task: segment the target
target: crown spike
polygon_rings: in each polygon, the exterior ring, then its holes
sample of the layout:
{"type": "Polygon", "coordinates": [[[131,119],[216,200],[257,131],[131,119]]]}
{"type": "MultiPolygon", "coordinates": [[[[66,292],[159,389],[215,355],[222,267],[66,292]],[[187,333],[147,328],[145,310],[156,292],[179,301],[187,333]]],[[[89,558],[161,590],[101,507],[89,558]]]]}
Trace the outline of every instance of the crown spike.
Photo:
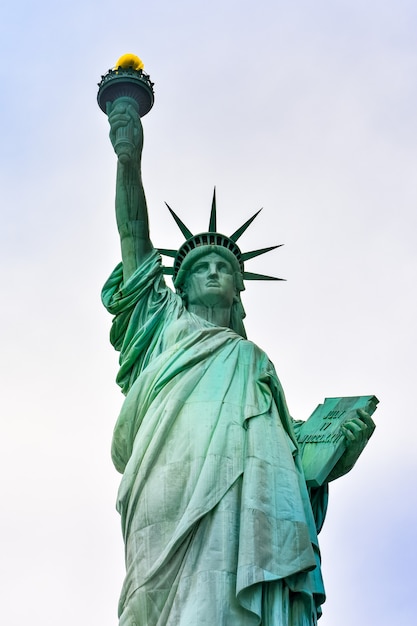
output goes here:
{"type": "Polygon", "coordinates": [[[216,232],[217,230],[217,225],[216,204],[216,188],[214,187],[212,204],[210,217],[209,226],[209,232],[216,232]]]}
{"type": "Polygon", "coordinates": [[[232,241],[236,242],[251,224],[261,211],[262,209],[258,210],[253,216],[238,229],[229,237],[232,241]]]}
{"type": "Polygon", "coordinates": [[[269,247],[252,251],[247,251],[249,252],[242,253],[242,260],[245,261],[253,258],[266,253],[275,249],[282,246],[284,244],[278,244],[280,245],[276,245],[269,247]]]}
{"type": "Polygon", "coordinates": [[[281,281],[285,281],[286,279],[268,276],[266,275],[249,272],[244,271],[246,272],[243,272],[243,279],[246,280],[266,280],[281,281]]]}
{"type": "Polygon", "coordinates": [[[180,219],[170,207],[165,201],[165,203],[172,216],[186,239],[189,239],[193,237],[193,235],[191,232],[180,219]]]}

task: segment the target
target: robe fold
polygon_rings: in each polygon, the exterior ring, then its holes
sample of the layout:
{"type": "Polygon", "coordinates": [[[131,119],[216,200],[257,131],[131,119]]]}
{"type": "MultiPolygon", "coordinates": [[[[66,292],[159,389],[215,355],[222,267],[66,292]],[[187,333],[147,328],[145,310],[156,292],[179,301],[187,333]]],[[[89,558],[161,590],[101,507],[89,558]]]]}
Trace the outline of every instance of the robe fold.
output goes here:
{"type": "Polygon", "coordinates": [[[114,317],[110,341],[120,353],[120,368],[117,379],[126,397],[113,433],[112,456],[116,469],[123,474],[117,499],[126,551],[126,574],[119,605],[120,626],[311,626],[316,623],[324,597],[317,532],[325,511],[326,497],[324,490],[310,495],[305,483],[293,427],[279,380],[265,352],[230,329],[218,327],[187,311],[180,298],[167,287],[162,276],[160,257],[155,251],[124,284],[121,264],[116,268],[103,288],[103,303],[114,317]]]}

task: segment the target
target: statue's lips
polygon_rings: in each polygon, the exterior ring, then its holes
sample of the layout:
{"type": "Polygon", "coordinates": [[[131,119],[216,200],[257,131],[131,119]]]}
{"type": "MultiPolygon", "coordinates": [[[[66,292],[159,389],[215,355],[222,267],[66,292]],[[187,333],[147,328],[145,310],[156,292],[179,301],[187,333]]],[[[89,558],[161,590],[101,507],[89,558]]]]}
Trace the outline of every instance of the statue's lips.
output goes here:
{"type": "Polygon", "coordinates": [[[220,283],[217,281],[210,281],[206,283],[206,287],[220,287],[220,283]]]}

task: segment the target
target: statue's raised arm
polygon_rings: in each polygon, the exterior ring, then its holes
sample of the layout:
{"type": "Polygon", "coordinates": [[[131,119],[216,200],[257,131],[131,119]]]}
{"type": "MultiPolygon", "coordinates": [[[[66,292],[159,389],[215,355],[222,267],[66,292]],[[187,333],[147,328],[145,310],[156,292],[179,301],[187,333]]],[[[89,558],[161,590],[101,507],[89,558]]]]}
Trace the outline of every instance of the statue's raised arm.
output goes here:
{"type": "Polygon", "coordinates": [[[130,149],[124,156],[123,161],[118,159],[116,186],[116,215],[118,230],[120,234],[124,282],[128,279],[147,256],[153,248],[150,240],[147,205],[142,182],[141,167],[141,159],[143,144],[143,131],[140,117],[134,107],[127,102],[119,100],[107,106],[107,112],[110,125],[110,139],[115,151],[117,147],[118,135],[121,129],[126,130],[130,140],[130,149]]]}

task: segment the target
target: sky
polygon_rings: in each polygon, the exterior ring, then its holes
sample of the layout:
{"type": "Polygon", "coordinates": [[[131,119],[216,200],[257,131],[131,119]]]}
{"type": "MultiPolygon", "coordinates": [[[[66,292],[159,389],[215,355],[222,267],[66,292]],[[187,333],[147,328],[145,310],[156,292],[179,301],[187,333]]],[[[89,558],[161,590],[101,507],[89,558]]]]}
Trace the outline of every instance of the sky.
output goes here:
{"type": "Polygon", "coordinates": [[[229,234],[261,207],[262,213],[240,241],[243,251],[284,243],[284,247],[247,263],[247,269],[287,278],[285,283],[249,283],[243,296],[248,337],[263,348],[274,362],[294,418],[305,419],[326,396],[376,395],[381,402],[374,416],[378,428],[350,474],[331,484],[328,515],[320,537],[327,595],[320,626],[407,626],[414,622],[417,506],[414,476],[417,468],[414,396],[416,350],[417,204],[417,6],[413,0],[291,0],[239,0],[140,2],[124,6],[89,0],[25,2],[3,4],[0,10],[1,87],[1,190],[0,275],[2,283],[1,329],[0,492],[0,622],[13,626],[117,625],[117,602],[124,574],[123,545],[115,502],[120,476],[112,466],[109,452],[112,432],[123,398],[115,382],[118,357],[107,340],[111,321],[100,301],[101,286],[120,257],[114,209],[116,159],[108,139],[108,122],[96,103],[97,83],[123,52],[138,53],[155,84],[155,106],[144,119],[143,176],[155,246],[178,247],[183,241],[165,206],[166,200],[193,232],[206,230],[213,190],[216,185],[219,230],[229,234]]]}

